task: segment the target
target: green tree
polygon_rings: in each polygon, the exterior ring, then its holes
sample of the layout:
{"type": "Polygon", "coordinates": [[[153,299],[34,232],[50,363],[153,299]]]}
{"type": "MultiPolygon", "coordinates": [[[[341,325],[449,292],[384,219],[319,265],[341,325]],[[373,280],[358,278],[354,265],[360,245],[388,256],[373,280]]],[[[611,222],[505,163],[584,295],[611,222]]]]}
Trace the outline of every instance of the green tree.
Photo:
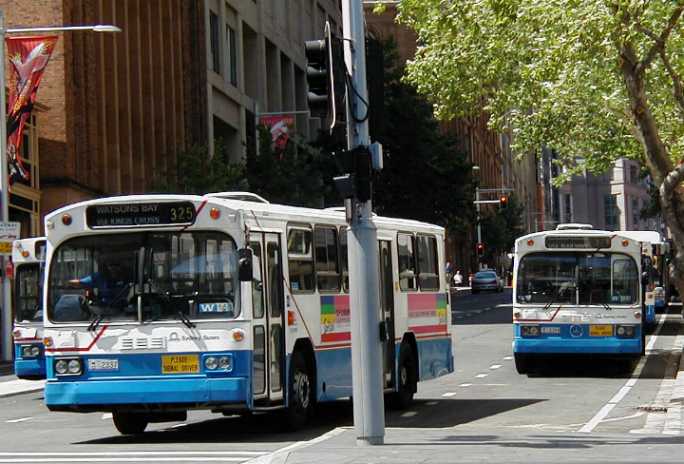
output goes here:
{"type": "Polygon", "coordinates": [[[374,206],[378,214],[417,219],[445,226],[450,233],[463,234],[471,228],[474,221],[472,165],[467,161],[466,155],[456,149],[455,140],[442,132],[432,113],[432,105],[423,97],[418,95],[414,87],[401,81],[403,69],[398,64],[396,45],[391,41],[381,42],[369,38],[368,50],[382,49],[382,53],[375,55],[374,60],[381,59],[385,66],[368,67],[376,71],[368,75],[370,94],[370,132],[374,140],[381,142],[386,156],[383,170],[374,182],[374,206]]]}
{"type": "Polygon", "coordinates": [[[481,227],[484,243],[487,245],[485,251],[485,258],[492,261],[494,257],[502,254],[511,252],[514,246],[516,239],[523,235],[524,231],[523,219],[524,207],[517,199],[516,195],[510,195],[508,199],[508,206],[504,208],[500,208],[486,212],[482,216],[481,223],[481,227]]]}
{"type": "Polygon", "coordinates": [[[225,145],[220,139],[215,142],[215,155],[210,157],[208,147],[200,145],[192,146],[178,153],[175,173],[169,176],[165,170],[162,175],[157,177],[153,190],[162,193],[178,193],[202,195],[211,192],[246,190],[248,186],[244,166],[240,163],[234,163],[229,160],[229,155],[225,145]]]}
{"type": "Polygon", "coordinates": [[[417,31],[420,43],[415,59],[408,67],[407,79],[434,102],[436,114],[445,119],[486,110],[491,115],[490,124],[497,129],[512,128],[514,136],[514,147],[518,153],[534,153],[544,144],[555,148],[569,169],[568,174],[584,167],[593,172],[604,172],[619,156],[642,160],[658,188],[664,219],[672,234],[676,250],[671,271],[680,293],[684,292],[684,189],[680,188],[684,171],[684,84],[681,77],[684,72],[684,34],[681,17],[684,10],[683,2],[627,0],[609,0],[550,2],[545,0],[462,0],[451,2],[439,0],[402,0],[399,5],[400,20],[417,31]]]}

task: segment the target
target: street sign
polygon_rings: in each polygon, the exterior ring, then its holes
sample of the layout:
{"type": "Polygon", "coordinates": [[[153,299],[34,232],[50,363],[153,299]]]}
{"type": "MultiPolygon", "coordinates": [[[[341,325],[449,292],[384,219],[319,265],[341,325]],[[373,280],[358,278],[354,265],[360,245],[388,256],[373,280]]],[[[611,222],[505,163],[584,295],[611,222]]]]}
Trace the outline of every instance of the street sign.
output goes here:
{"type": "Polygon", "coordinates": [[[21,224],[18,222],[0,222],[0,256],[11,256],[12,252],[12,246],[14,241],[20,238],[20,228],[21,224]]]}

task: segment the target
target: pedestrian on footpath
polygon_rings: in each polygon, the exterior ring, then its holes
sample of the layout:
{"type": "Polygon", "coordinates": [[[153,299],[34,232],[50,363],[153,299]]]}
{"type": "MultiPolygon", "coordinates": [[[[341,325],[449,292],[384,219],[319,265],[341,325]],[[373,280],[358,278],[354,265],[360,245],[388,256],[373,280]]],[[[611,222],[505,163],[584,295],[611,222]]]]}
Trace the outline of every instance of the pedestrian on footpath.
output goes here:
{"type": "Polygon", "coordinates": [[[462,285],[463,281],[463,276],[460,270],[461,269],[457,270],[453,278],[454,286],[456,286],[457,287],[462,285]]]}

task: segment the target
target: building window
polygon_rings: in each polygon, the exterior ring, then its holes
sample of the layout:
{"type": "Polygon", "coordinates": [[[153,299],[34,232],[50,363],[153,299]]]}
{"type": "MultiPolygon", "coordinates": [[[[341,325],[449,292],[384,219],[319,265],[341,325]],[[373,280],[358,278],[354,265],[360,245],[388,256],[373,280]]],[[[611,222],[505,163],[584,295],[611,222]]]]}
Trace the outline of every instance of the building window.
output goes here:
{"type": "Polygon", "coordinates": [[[636,228],[639,226],[640,220],[640,214],[639,199],[637,198],[631,198],[631,204],[632,222],[634,227],[636,228]]]}
{"type": "Polygon", "coordinates": [[[220,59],[219,50],[220,46],[219,41],[219,26],[218,15],[213,12],[210,12],[210,42],[211,62],[213,71],[220,74],[220,59]]]}
{"type": "Polygon", "coordinates": [[[571,223],[573,221],[572,210],[572,202],[571,195],[569,194],[565,194],[564,197],[564,218],[565,222],[571,223]]]}
{"type": "Polygon", "coordinates": [[[237,49],[238,51],[236,31],[230,26],[226,26],[226,37],[228,45],[229,51],[229,73],[230,83],[234,86],[238,86],[238,62],[237,49]]]}
{"type": "Polygon", "coordinates": [[[629,182],[633,184],[637,184],[639,180],[638,170],[637,166],[633,165],[629,165],[629,182]]]}
{"type": "Polygon", "coordinates": [[[617,206],[617,195],[604,195],[604,217],[606,229],[611,230],[617,230],[619,227],[619,210],[617,206]]]}

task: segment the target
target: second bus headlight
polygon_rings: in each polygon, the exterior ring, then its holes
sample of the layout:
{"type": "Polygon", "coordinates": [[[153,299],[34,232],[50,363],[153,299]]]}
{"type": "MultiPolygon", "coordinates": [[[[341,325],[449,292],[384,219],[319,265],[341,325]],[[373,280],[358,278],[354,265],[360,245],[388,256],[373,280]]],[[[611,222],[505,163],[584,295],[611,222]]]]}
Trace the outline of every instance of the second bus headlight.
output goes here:
{"type": "Polygon", "coordinates": [[[58,375],[63,375],[68,373],[68,361],[63,359],[62,359],[55,361],[54,367],[55,371],[58,375]]]}
{"type": "Polygon", "coordinates": [[[210,356],[204,359],[205,368],[209,370],[214,370],[218,367],[218,363],[216,358],[212,356],[210,356]]]}
{"type": "Polygon", "coordinates": [[[616,330],[616,334],[618,338],[633,338],[635,334],[635,326],[631,325],[617,325],[616,330]]]}

